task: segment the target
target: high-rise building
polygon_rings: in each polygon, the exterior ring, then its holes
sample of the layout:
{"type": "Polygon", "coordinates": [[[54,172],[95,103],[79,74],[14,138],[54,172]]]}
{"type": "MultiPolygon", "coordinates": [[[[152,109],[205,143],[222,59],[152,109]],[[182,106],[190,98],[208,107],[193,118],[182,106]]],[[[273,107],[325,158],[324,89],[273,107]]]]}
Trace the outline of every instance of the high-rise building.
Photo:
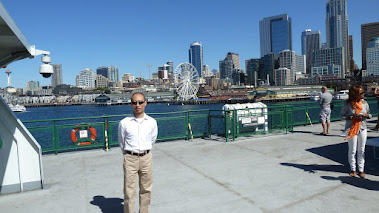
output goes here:
{"type": "Polygon", "coordinates": [[[258,82],[259,80],[258,75],[260,68],[260,59],[249,59],[245,60],[245,68],[247,75],[247,84],[249,85],[253,85],[256,87],[258,86],[258,82]]]}
{"type": "Polygon", "coordinates": [[[379,22],[374,22],[376,23],[372,23],[362,24],[361,27],[361,39],[362,57],[362,69],[365,70],[367,69],[366,62],[366,51],[367,45],[371,39],[375,37],[379,37],[379,22]]]}
{"type": "Polygon", "coordinates": [[[232,78],[233,66],[233,61],[225,58],[224,60],[219,61],[220,78],[223,79],[230,79],[232,78]]]}
{"type": "Polygon", "coordinates": [[[228,78],[232,78],[232,74],[234,69],[238,69],[240,68],[240,64],[239,55],[235,53],[229,52],[228,51],[227,55],[224,60],[220,61],[219,63],[220,73],[220,77],[223,79],[228,78]]]}
{"type": "Polygon", "coordinates": [[[77,86],[79,86],[89,88],[95,88],[96,86],[96,84],[95,84],[97,76],[95,72],[92,70],[88,68],[87,68],[83,70],[82,70],[79,75],[76,76],[77,86]]]}
{"type": "Polygon", "coordinates": [[[348,43],[349,49],[348,53],[349,51],[349,69],[352,73],[355,69],[355,64],[353,50],[353,36],[351,35],[349,35],[349,41],[348,43]]]}
{"type": "Polygon", "coordinates": [[[232,74],[233,84],[236,85],[240,85],[245,84],[245,74],[243,70],[244,69],[238,68],[234,68],[232,74]]]}
{"type": "Polygon", "coordinates": [[[135,78],[132,74],[128,73],[125,73],[122,77],[122,81],[127,82],[132,82],[136,79],[135,78]]]}
{"type": "Polygon", "coordinates": [[[340,76],[341,70],[341,66],[339,65],[332,65],[330,66],[312,67],[311,71],[311,75],[312,77],[317,76],[329,75],[340,76]]]}
{"type": "Polygon", "coordinates": [[[40,87],[40,85],[39,81],[28,81],[28,89],[36,89],[40,87]]]}
{"type": "Polygon", "coordinates": [[[166,64],[163,65],[158,67],[158,71],[167,70],[167,73],[170,68],[170,65],[166,64]]]}
{"type": "Polygon", "coordinates": [[[164,80],[168,79],[168,70],[166,69],[162,70],[164,69],[160,70],[158,70],[158,78],[160,79],[164,79],[164,80]]]}
{"type": "Polygon", "coordinates": [[[274,82],[274,70],[278,68],[279,68],[279,61],[278,57],[275,53],[271,53],[261,57],[260,62],[260,70],[258,74],[258,78],[262,81],[264,81],[270,85],[275,85],[274,82]]]}
{"type": "Polygon", "coordinates": [[[284,86],[291,85],[292,83],[291,79],[292,77],[292,71],[290,69],[286,68],[277,68],[279,69],[275,69],[274,74],[274,81],[276,86],[284,86]]]}
{"type": "Polygon", "coordinates": [[[340,72],[337,77],[344,78],[345,78],[345,74],[344,70],[345,70],[343,61],[344,62],[345,61],[344,48],[342,47],[338,47],[340,48],[329,48],[316,50],[314,54],[314,64],[312,69],[315,67],[323,67],[328,66],[339,65],[340,67],[340,72]]]}
{"type": "Polygon", "coordinates": [[[205,77],[213,76],[213,74],[214,73],[210,72],[210,69],[208,65],[203,65],[202,71],[203,70],[202,76],[205,77]]]}
{"type": "Polygon", "coordinates": [[[170,65],[166,64],[163,65],[158,67],[158,78],[161,79],[165,79],[165,80],[169,78],[169,74],[168,70],[172,67],[170,65]]]}
{"type": "Polygon", "coordinates": [[[53,88],[57,86],[58,85],[62,84],[62,65],[60,64],[50,64],[53,66],[53,70],[54,72],[51,77],[52,77],[51,80],[51,85],[53,88]]]}
{"type": "MultiPolygon", "coordinates": [[[[280,52],[279,59],[279,68],[286,68],[290,69],[286,71],[290,72],[290,80],[289,78],[290,84],[293,84],[295,82],[296,66],[296,55],[294,51],[288,50],[284,50],[280,52]]],[[[287,83],[286,85],[288,85],[287,83]]],[[[281,71],[282,73],[282,70],[281,71]]]]}
{"type": "Polygon", "coordinates": [[[107,88],[109,85],[111,81],[107,78],[103,76],[98,74],[96,78],[96,88],[107,88]]]}
{"type": "Polygon", "coordinates": [[[119,75],[118,68],[114,66],[108,66],[110,67],[104,66],[102,67],[98,67],[96,71],[98,75],[101,75],[107,78],[113,82],[118,82],[119,78],[119,75]]]}
{"type": "Polygon", "coordinates": [[[302,32],[301,40],[302,50],[302,55],[305,55],[306,57],[306,71],[309,75],[312,65],[313,67],[313,58],[314,58],[313,54],[315,50],[317,50],[321,48],[321,35],[320,31],[311,31],[311,29],[308,29],[302,32]]]}
{"type": "Polygon", "coordinates": [[[236,53],[228,52],[226,58],[226,59],[234,61],[233,62],[233,68],[235,69],[239,69],[240,67],[240,59],[238,54],[236,53]]]}
{"type": "Polygon", "coordinates": [[[168,61],[166,64],[170,66],[168,68],[167,66],[168,73],[170,77],[173,76],[174,69],[173,64],[173,62],[172,61],[168,61]]]}
{"type": "Polygon", "coordinates": [[[326,32],[327,48],[338,48],[342,47],[344,54],[344,59],[342,68],[343,68],[342,72],[348,73],[350,68],[349,56],[348,34],[348,22],[347,7],[346,0],[331,0],[326,3],[326,32]]]}
{"type": "Polygon", "coordinates": [[[292,51],[292,45],[291,22],[291,18],[286,14],[281,14],[283,15],[274,16],[266,18],[260,21],[259,25],[260,29],[260,49],[261,57],[263,57],[267,54],[274,53],[278,55],[280,51],[288,49],[292,51]]]}
{"type": "Polygon", "coordinates": [[[368,42],[366,51],[366,55],[367,71],[369,76],[379,76],[379,37],[374,37],[368,42]]]}
{"type": "Polygon", "coordinates": [[[203,48],[201,43],[199,42],[194,42],[190,45],[189,54],[189,63],[191,63],[196,69],[198,73],[199,77],[201,77],[201,71],[203,64],[203,48]]]}
{"type": "Polygon", "coordinates": [[[118,82],[119,80],[119,72],[118,68],[114,66],[109,66],[111,67],[108,67],[109,72],[108,73],[108,79],[112,81],[113,82],[118,82]]]}
{"type": "Polygon", "coordinates": [[[306,61],[307,63],[306,56],[304,55],[296,55],[296,71],[294,72],[301,74],[299,73],[304,74],[306,73],[306,61]]]}
{"type": "Polygon", "coordinates": [[[107,78],[108,78],[108,67],[104,66],[102,67],[97,68],[97,69],[96,71],[97,75],[101,75],[107,78]]]}

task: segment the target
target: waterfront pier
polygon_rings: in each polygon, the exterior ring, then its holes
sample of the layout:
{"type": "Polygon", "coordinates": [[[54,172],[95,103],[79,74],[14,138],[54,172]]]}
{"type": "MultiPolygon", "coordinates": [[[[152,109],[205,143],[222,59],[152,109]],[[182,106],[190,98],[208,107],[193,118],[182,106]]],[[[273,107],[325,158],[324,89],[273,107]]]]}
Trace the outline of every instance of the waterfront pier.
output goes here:
{"type": "MultiPolygon", "coordinates": [[[[234,142],[225,142],[225,139],[213,136],[209,139],[198,138],[193,141],[180,140],[155,144],[153,148],[154,176],[151,211],[155,213],[206,212],[236,212],[240,213],[269,212],[379,212],[378,198],[379,184],[379,161],[373,158],[373,147],[366,146],[366,167],[367,179],[348,177],[349,168],[347,158],[347,144],[340,135],[344,125],[343,120],[331,123],[331,132],[329,136],[318,136],[322,128],[320,124],[294,127],[294,133],[285,134],[281,133],[237,138],[234,142]]],[[[43,212],[122,212],[123,204],[123,185],[122,154],[118,147],[114,147],[110,151],[94,150],[63,153],[56,155],[43,155],[43,162],[45,181],[45,189],[5,195],[0,196],[0,212],[24,213],[43,212]]],[[[377,137],[379,132],[369,130],[368,138],[377,137]]],[[[369,129],[375,126],[376,118],[369,119],[369,129]]]]}

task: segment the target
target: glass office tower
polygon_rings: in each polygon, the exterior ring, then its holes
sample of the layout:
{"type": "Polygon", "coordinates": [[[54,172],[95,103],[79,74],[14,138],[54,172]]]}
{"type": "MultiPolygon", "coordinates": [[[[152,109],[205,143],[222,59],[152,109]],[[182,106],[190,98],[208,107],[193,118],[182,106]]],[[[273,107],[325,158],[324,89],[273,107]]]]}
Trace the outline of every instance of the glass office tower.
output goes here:
{"type": "Polygon", "coordinates": [[[306,73],[310,75],[311,68],[313,67],[314,59],[314,51],[320,49],[321,47],[321,35],[320,31],[311,31],[311,29],[306,29],[306,30],[302,32],[301,39],[302,51],[302,55],[306,55],[306,73]]]}
{"type": "Polygon", "coordinates": [[[361,39],[362,57],[362,69],[367,69],[366,62],[366,51],[367,45],[370,41],[371,39],[375,37],[379,37],[379,22],[374,22],[376,23],[372,23],[362,24],[361,27],[361,39]]]}
{"type": "Polygon", "coordinates": [[[348,49],[349,51],[348,38],[348,22],[347,9],[346,0],[331,0],[326,3],[326,30],[327,48],[336,48],[343,47],[344,55],[344,63],[343,65],[345,70],[344,71],[349,72],[349,57],[348,49]]]}
{"type": "Polygon", "coordinates": [[[291,22],[291,18],[286,14],[281,14],[283,15],[274,16],[266,18],[260,21],[259,25],[260,27],[260,47],[261,57],[265,56],[265,55],[270,53],[274,53],[278,55],[282,51],[287,49],[292,51],[292,45],[291,22]]]}
{"type": "Polygon", "coordinates": [[[199,77],[201,77],[201,75],[203,64],[203,51],[202,44],[199,42],[194,42],[190,45],[189,54],[189,63],[191,63],[196,69],[198,73],[199,77]]]}
{"type": "Polygon", "coordinates": [[[379,37],[374,37],[368,42],[366,51],[366,55],[367,71],[369,76],[379,76],[379,37]]]}

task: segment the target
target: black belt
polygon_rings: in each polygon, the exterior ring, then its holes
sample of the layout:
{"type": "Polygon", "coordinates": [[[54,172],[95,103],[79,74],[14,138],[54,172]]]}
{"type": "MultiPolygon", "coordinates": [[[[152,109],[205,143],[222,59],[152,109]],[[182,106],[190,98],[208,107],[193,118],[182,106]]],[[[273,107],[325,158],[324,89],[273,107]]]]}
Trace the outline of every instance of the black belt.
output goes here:
{"type": "Polygon", "coordinates": [[[125,154],[128,154],[137,156],[141,157],[149,153],[150,151],[151,150],[147,150],[141,153],[137,153],[126,150],[125,149],[125,154]]]}

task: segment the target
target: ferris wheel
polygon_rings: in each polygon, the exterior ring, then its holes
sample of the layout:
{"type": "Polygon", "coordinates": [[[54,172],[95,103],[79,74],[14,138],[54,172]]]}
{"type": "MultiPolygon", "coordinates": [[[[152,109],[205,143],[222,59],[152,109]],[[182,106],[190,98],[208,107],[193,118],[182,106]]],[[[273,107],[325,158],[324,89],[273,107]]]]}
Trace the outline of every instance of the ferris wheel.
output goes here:
{"type": "Polygon", "coordinates": [[[179,99],[184,100],[188,100],[192,98],[197,98],[196,94],[197,94],[199,87],[199,78],[198,73],[196,69],[192,64],[188,63],[180,63],[175,70],[176,82],[176,90],[179,96],[179,99]]]}

